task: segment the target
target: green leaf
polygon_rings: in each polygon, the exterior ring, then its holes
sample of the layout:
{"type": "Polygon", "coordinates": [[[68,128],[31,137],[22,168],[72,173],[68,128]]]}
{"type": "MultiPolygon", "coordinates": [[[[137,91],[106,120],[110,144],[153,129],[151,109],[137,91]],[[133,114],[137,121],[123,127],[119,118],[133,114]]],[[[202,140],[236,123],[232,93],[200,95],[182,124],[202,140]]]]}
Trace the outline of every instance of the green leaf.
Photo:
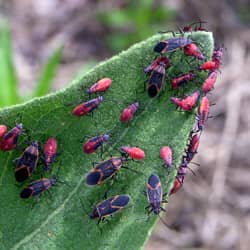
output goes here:
{"type": "Polygon", "coordinates": [[[7,22],[5,22],[1,25],[0,30],[0,89],[1,87],[0,96],[0,106],[5,106],[15,104],[19,102],[19,99],[17,91],[17,80],[15,68],[13,63],[13,59],[11,43],[11,39],[9,27],[7,22]]]}
{"type": "Polygon", "coordinates": [[[39,97],[44,95],[48,93],[51,89],[55,75],[61,59],[63,50],[63,46],[61,46],[54,51],[52,55],[48,60],[48,61],[44,67],[44,69],[43,69],[36,88],[33,95],[35,97],[39,97]]]}
{"type": "MultiPolygon", "coordinates": [[[[161,166],[162,162],[159,158],[160,146],[169,145],[173,148],[175,165],[178,166],[191,129],[195,120],[195,111],[190,113],[177,112],[174,106],[170,103],[169,98],[177,93],[172,91],[168,81],[164,93],[158,98],[150,99],[144,89],[144,82],[146,78],[142,69],[149,64],[155,56],[152,49],[156,42],[164,38],[169,38],[170,34],[155,36],[145,41],[135,45],[128,50],[100,64],[83,76],[76,79],[70,87],[42,98],[36,98],[28,103],[3,110],[0,114],[11,126],[21,113],[24,127],[31,131],[31,140],[38,139],[42,144],[48,136],[55,136],[59,141],[61,153],[58,157],[58,163],[54,164],[52,173],[42,175],[47,176],[57,175],[65,184],[60,183],[55,187],[51,188],[52,198],[46,192],[39,199],[21,200],[18,195],[22,189],[28,182],[20,186],[15,183],[12,161],[21,154],[21,150],[16,150],[12,152],[0,152],[0,249],[122,249],[141,249],[149,235],[158,217],[152,214],[147,222],[144,208],[147,206],[147,200],[143,193],[149,175],[154,173],[160,176],[164,192],[169,192],[172,186],[176,172],[174,168],[169,173],[161,166]],[[110,149],[105,153],[104,158],[108,158],[110,153],[115,156],[121,145],[137,145],[146,151],[145,161],[140,163],[129,161],[127,166],[143,173],[139,174],[125,169],[121,169],[107,196],[119,194],[129,194],[131,198],[130,206],[112,217],[109,222],[96,225],[97,221],[89,218],[93,205],[103,199],[104,192],[109,188],[110,181],[101,186],[93,187],[85,185],[85,176],[92,167],[92,162],[102,161],[98,154],[88,155],[83,154],[80,140],[87,135],[94,135],[108,131],[113,128],[111,139],[114,143],[110,149]],[[93,116],[75,117],[71,115],[74,105],[69,106],[73,101],[76,105],[79,99],[86,100],[87,96],[84,90],[102,77],[109,77],[113,79],[113,84],[104,97],[104,102],[94,112],[93,116]],[[119,120],[121,109],[136,100],[140,101],[140,110],[136,113],[134,121],[130,124],[121,124],[119,120]],[[80,198],[84,202],[81,206],[80,198]]],[[[172,55],[171,62],[174,66],[168,72],[169,78],[191,69],[197,69],[197,61],[186,63],[192,58],[184,58],[181,49],[172,55]]],[[[205,32],[192,33],[192,39],[197,43],[203,45],[205,55],[209,58],[212,52],[213,44],[212,34],[205,32]]],[[[190,82],[182,92],[189,93],[200,86],[205,74],[199,73],[195,71],[197,75],[196,84],[190,82]]],[[[42,171],[40,166],[36,174],[32,176],[32,180],[40,178],[42,171]]],[[[19,145],[20,149],[26,147],[24,134],[19,145]]]]}

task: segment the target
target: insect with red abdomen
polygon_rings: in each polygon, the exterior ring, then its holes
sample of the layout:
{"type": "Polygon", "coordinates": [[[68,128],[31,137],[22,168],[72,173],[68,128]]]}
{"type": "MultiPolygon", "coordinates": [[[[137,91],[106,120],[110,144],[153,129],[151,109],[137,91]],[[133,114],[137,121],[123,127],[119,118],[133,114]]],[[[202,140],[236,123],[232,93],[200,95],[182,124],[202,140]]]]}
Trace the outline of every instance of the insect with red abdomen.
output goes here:
{"type": "Polygon", "coordinates": [[[145,158],[145,154],[143,150],[138,147],[132,147],[126,146],[122,146],[121,148],[122,154],[125,154],[125,156],[129,157],[134,160],[143,160],[145,158]]]}
{"type": "Polygon", "coordinates": [[[182,74],[175,78],[171,80],[171,84],[173,89],[176,89],[181,86],[185,84],[189,81],[193,80],[195,78],[195,74],[191,73],[185,73],[187,74],[182,74]]]}
{"type": "Polygon", "coordinates": [[[198,129],[199,131],[203,131],[203,130],[205,126],[205,124],[209,116],[209,107],[210,107],[208,98],[205,95],[201,100],[198,108],[197,115],[197,121],[198,129]]]}
{"type": "Polygon", "coordinates": [[[94,93],[99,93],[106,92],[110,87],[112,83],[112,80],[109,78],[103,78],[101,79],[95,83],[89,88],[87,89],[87,93],[90,95],[94,93]]]}
{"type": "Polygon", "coordinates": [[[83,150],[86,154],[90,154],[95,152],[99,147],[103,146],[103,143],[108,141],[110,137],[108,133],[105,133],[105,134],[93,137],[89,139],[85,142],[83,146],[83,150]]]}
{"type": "Polygon", "coordinates": [[[0,149],[4,151],[8,151],[13,149],[17,147],[18,140],[22,132],[23,128],[22,123],[18,124],[8,132],[4,134],[0,142],[0,149]]]}
{"type": "Polygon", "coordinates": [[[166,57],[159,57],[155,59],[152,64],[151,64],[143,71],[147,74],[149,74],[153,71],[162,63],[164,63],[165,67],[165,69],[169,68],[170,66],[170,62],[168,58],[166,57]]]}
{"type": "Polygon", "coordinates": [[[160,156],[164,162],[164,165],[167,167],[171,167],[173,166],[172,161],[173,160],[172,157],[172,149],[168,146],[163,146],[160,151],[160,156]]]}
{"type": "Polygon", "coordinates": [[[139,102],[136,102],[126,107],[122,112],[120,116],[120,121],[123,122],[128,122],[132,120],[136,111],[138,110],[139,106],[139,102]]]}
{"type": "Polygon", "coordinates": [[[180,30],[183,32],[192,32],[193,30],[198,31],[207,31],[206,29],[202,27],[203,22],[204,23],[208,23],[204,21],[199,20],[201,21],[197,21],[185,26],[180,30]],[[196,25],[193,29],[193,27],[195,24],[199,24],[198,26],[196,25]]]}
{"type": "Polygon", "coordinates": [[[78,116],[83,116],[91,112],[93,112],[94,109],[98,108],[98,107],[101,103],[103,101],[103,97],[101,96],[98,97],[93,99],[92,99],[86,102],[84,102],[76,106],[72,112],[73,115],[78,116]]]}
{"type": "Polygon", "coordinates": [[[189,56],[192,56],[200,60],[204,60],[205,58],[205,57],[202,53],[197,45],[193,43],[189,44],[184,47],[184,53],[189,56]]]}
{"type": "Polygon", "coordinates": [[[172,189],[170,190],[170,194],[168,195],[173,195],[174,194],[182,187],[184,179],[184,176],[182,181],[181,181],[177,178],[175,179],[172,189]]]}
{"type": "Polygon", "coordinates": [[[206,94],[212,90],[213,88],[214,90],[214,86],[217,78],[217,71],[212,71],[214,72],[210,72],[207,79],[204,82],[202,86],[202,90],[204,94],[206,94]]]}
{"type": "Polygon", "coordinates": [[[197,134],[193,134],[195,135],[192,135],[188,144],[188,146],[186,150],[185,151],[186,155],[184,156],[184,160],[186,165],[191,162],[194,156],[197,152],[199,144],[200,136],[197,134]]]}
{"type": "Polygon", "coordinates": [[[186,111],[192,111],[192,110],[194,107],[200,94],[200,92],[199,91],[195,91],[189,96],[183,99],[175,97],[170,98],[170,101],[175,104],[176,104],[179,109],[186,111]]]}
{"type": "Polygon", "coordinates": [[[44,146],[43,151],[43,157],[44,165],[43,167],[44,171],[49,171],[51,168],[52,163],[54,162],[57,154],[57,140],[54,138],[52,137],[48,139],[44,146]]]}

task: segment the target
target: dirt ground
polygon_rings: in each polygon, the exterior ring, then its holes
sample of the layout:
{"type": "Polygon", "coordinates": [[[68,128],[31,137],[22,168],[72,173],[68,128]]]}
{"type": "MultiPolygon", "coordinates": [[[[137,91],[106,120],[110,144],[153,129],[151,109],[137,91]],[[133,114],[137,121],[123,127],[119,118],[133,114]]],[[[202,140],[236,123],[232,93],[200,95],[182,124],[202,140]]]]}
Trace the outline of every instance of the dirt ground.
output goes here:
{"type": "MultiPolygon", "coordinates": [[[[193,166],[197,176],[190,174],[186,177],[184,188],[175,195],[171,197],[164,220],[170,225],[171,230],[159,223],[146,246],[146,250],[176,250],[183,249],[216,250],[225,249],[250,250],[250,240],[250,168],[250,114],[248,110],[250,103],[250,73],[249,69],[250,61],[250,29],[249,16],[243,20],[239,14],[246,10],[250,11],[250,2],[245,0],[235,1],[224,0],[220,1],[213,0],[207,1],[190,0],[182,1],[167,0],[161,2],[177,10],[177,20],[179,24],[184,24],[199,18],[208,22],[207,28],[213,31],[216,38],[218,47],[222,45],[226,48],[222,71],[216,84],[216,88],[210,98],[211,102],[216,103],[216,107],[212,107],[211,115],[215,117],[209,120],[205,131],[202,136],[198,155],[193,161],[200,163],[200,167],[193,166]]],[[[21,85],[20,91],[28,91],[34,85],[38,70],[55,47],[60,43],[64,43],[64,51],[63,60],[58,73],[55,88],[60,88],[69,82],[83,67],[90,60],[102,60],[113,55],[108,49],[102,39],[106,31],[103,27],[95,18],[95,13],[102,9],[111,9],[117,6],[122,6],[126,1],[120,1],[54,0],[33,1],[29,0],[0,1],[1,12],[0,18],[6,15],[9,19],[14,40],[15,60],[21,85]]]]}

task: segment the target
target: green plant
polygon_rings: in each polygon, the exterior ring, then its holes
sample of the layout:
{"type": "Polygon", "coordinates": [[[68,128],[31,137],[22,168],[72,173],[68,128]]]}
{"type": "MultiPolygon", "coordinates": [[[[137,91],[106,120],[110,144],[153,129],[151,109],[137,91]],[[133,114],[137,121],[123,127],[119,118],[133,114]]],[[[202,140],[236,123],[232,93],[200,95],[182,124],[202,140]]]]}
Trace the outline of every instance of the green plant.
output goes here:
{"type": "Polygon", "coordinates": [[[31,96],[20,96],[18,92],[18,81],[14,64],[11,43],[11,37],[9,27],[7,22],[1,25],[0,36],[0,84],[1,88],[0,95],[0,107],[8,106],[20,103],[32,97],[39,97],[48,93],[51,89],[56,73],[57,68],[59,65],[61,58],[63,49],[64,48],[60,47],[54,51],[48,61],[45,65],[40,75],[36,88],[31,96]]]}
{"type": "MultiPolygon", "coordinates": [[[[31,131],[31,139],[43,143],[48,136],[54,136],[58,139],[62,153],[58,158],[59,162],[54,164],[53,171],[46,176],[58,175],[59,180],[65,182],[52,189],[52,199],[46,193],[38,199],[22,200],[18,196],[21,190],[29,181],[21,186],[15,185],[12,160],[19,156],[22,151],[16,150],[9,152],[0,152],[0,249],[136,249],[140,249],[148,237],[158,217],[153,215],[146,221],[145,208],[148,202],[143,194],[148,176],[153,173],[160,175],[164,192],[170,192],[176,173],[175,167],[168,173],[162,166],[162,162],[159,158],[159,150],[162,145],[171,145],[174,153],[174,165],[179,165],[191,129],[195,120],[195,111],[189,113],[177,112],[174,106],[169,102],[169,98],[176,94],[167,83],[165,92],[158,98],[150,99],[143,89],[143,84],[145,77],[141,65],[147,66],[155,56],[151,49],[156,42],[164,38],[169,38],[170,34],[155,36],[145,41],[135,45],[128,50],[100,64],[84,75],[73,81],[73,85],[65,89],[41,98],[37,98],[24,104],[2,110],[0,114],[8,124],[13,126],[18,114],[22,115],[23,126],[31,131]],[[95,220],[91,220],[88,215],[91,211],[94,203],[103,199],[104,191],[108,189],[110,181],[99,187],[90,187],[85,185],[85,175],[91,169],[93,161],[100,161],[98,154],[88,155],[83,154],[80,140],[85,135],[94,135],[98,132],[106,132],[117,124],[112,137],[115,142],[104,157],[109,157],[110,153],[116,155],[120,145],[137,145],[143,148],[147,154],[145,160],[140,164],[129,162],[129,167],[143,172],[139,175],[123,168],[118,175],[118,180],[114,182],[108,194],[110,196],[117,194],[129,194],[132,199],[130,206],[121,213],[116,215],[107,223],[103,223],[98,227],[95,220]],[[82,97],[85,101],[88,95],[81,90],[89,86],[102,77],[109,77],[113,80],[113,84],[104,97],[105,101],[94,112],[93,116],[75,117],[70,114],[74,106],[82,97]],[[132,103],[136,98],[140,103],[141,111],[137,113],[133,122],[129,125],[118,123],[121,110],[128,104],[132,103]],[[83,201],[83,208],[79,199],[83,201]],[[114,105],[112,100],[119,104],[114,105]]],[[[183,52],[179,50],[172,56],[171,61],[174,66],[168,72],[168,76],[173,76],[183,71],[197,68],[197,62],[185,63],[183,52]]],[[[203,44],[206,57],[210,58],[213,48],[212,34],[204,32],[194,32],[191,37],[199,44],[203,44]]],[[[197,88],[196,84],[189,84],[185,89],[186,94],[197,88]]],[[[196,72],[197,76],[196,81],[202,82],[206,74],[196,72]]],[[[20,149],[26,147],[25,138],[23,135],[19,144],[20,149]]],[[[40,179],[40,170],[31,179],[40,179]]]]}
{"type": "Polygon", "coordinates": [[[160,4],[158,4],[151,0],[140,0],[138,1],[130,1],[127,6],[122,9],[117,9],[109,11],[98,13],[98,19],[112,31],[106,34],[106,41],[108,45],[113,50],[117,52],[127,48],[131,45],[148,37],[156,32],[160,30],[166,30],[166,23],[174,18],[174,13],[175,12],[160,4]],[[124,32],[120,32],[123,28],[124,32]]]}

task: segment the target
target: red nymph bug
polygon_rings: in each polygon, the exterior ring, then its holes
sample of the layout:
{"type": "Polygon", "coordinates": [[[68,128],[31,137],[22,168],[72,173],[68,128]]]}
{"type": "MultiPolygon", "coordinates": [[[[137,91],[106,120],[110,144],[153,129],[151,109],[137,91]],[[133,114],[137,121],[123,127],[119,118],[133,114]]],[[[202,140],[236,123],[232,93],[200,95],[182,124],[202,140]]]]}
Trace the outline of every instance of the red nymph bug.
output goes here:
{"type": "Polygon", "coordinates": [[[206,29],[202,27],[202,24],[207,22],[203,21],[199,20],[201,21],[197,21],[185,26],[181,29],[181,32],[191,32],[193,31],[193,27],[195,24],[199,24],[200,25],[196,25],[194,28],[195,31],[206,31],[206,29]]]}
{"type": "Polygon", "coordinates": [[[161,211],[166,211],[165,209],[161,207],[162,205],[162,203],[166,203],[168,201],[163,201],[163,197],[162,188],[160,180],[158,176],[154,174],[152,174],[148,179],[146,192],[149,205],[145,208],[147,210],[148,214],[148,215],[152,212],[154,212],[154,214],[159,215],[161,211]]]}
{"type": "Polygon", "coordinates": [[[6,134],[7,130],[7,126],[5,125],[0,125],[0,138],[1,138],[6,134]]]}
{"type": "Polygon", "coordinates": [[[206,94],[211,91],[214,87],[217,77],[217,71],[212,71],[214,72],[210,72],[207,79],[204,82],[202,86],[202,90],[204,94],[206,94]]]}
{"type": "Polygon", "coordinates": [[[123,122],[128,122],[132,120],[134,116],[134,114],[137,110],[139,106],[139,103],[137,102],[134,103],[126,107],[122,112],[120,116],[120,121],[123,122]]]}
{"type": "Polygon", "coordinates": [[[95,152],[99,147],[103,145],[104,142],[108,141],[110,136],[108,135],[110,134],[105,133],[105,134],[93,137],[89,139],[85,142],[83,146],[83,150],[86,154],[90,154],[95,152]]]}
{"type": "Polygon", "coordinates": [[[15,171],[15,175],[16,181],[21,182],[25,181],[28,177],[29,178],[34,171],[36,169],[39,157],[39,154],[38,145],[37,141],[34,141],[31,145],[26,148],[21,156],[15,160],[15,167],[16,165],[15,171]]]}
{"type": "Polygon", "coordinates": [[[196,91],[194,92],[189,96],[187,96],[187,97],[183,99],[174,97],[170,98],[170,101],[175,104],[178,105],[176,106],[182,110],[189,111],[191,111],[194,107],[195,105],[200,93],[198,92],[200,91],[196,91]]]}
{"type": "Polygon", "coordinates": [[[196,44],[192,43],[187,45],[184,47],[184,53],[189,56],[192,56],[200,60],[204,60],[205,58],[204,56],[196,44]]]}
{"type": "Polygon", "coordinates": [[[185,84],[189,81],[193,80],[195,78],[195,74],[191,73],[188,73],[180,75],[179,76],[171,80],[171,84],[173,89],[176,89],[181,86],[185,84]]]}
{"type": "Polygon", "coordinates": [[[92,169],[90,171],[87,175],[86,178],[86,183],[89,185],[102,185],[105,180],[110,178],[116,174],[121,168],[121,167],[125,168],[127,168],[122,165],[127,161],[127,158],[123,157],[111,157],[111,158],[98,164],[92,169]]]}
{"type": "Polygon", "coordinates": [[[180,37],[176,37],[164,40],[159,42],[154,48],[154,52],[160,53],[162,54],[166,52],[172,52],[180,48],[182,48],[189,44],[193,43],[194,42],[190,39],[182,36],[180,37]]]}
{"type": "Polygon", "coordinates": [[[204,129],[206,121],[207,121],[209,114],[209,101],[207,97],[206,96],[202,98],[199,105],[197,113],[197,121],[198,119],[197,123],[199,131],[202,131],[204,129]]]}
{"type": "Polygon", "coordinates": [[[166,167],[170,167],[174,166],[172,164],[172,150],[171,148],[167,146],[163,146],[160,151],[160,156],[164,162],[164,164],[166,167]]]}
{"type": "Polygon", "coordinates": [[[170,66],[170,62],[168,58],[166,57],[159,57],[155,59],[152,64],[147,67],[144,71],[147,75],[148,74],[155,70],[157,67],[158,66],[162,63],[164,63],[165,67],[165,69],[169,68],[170,66]]]}
{"type": "Polygon", "coordinates": [[[84,102],[76,106],[72,112],[73,115],[78,116],[82,116],[87,114],[91,112],[98,107],[103,100],[103,97],[101,96],[98,97],[90,100],[86,102],[84,102]]]}
{"type": "Polygon", "coordinates": [[[164,85],[165,79],[165,74],[166,70],[165,68],[165,64],[166,63],[162,62],[151,72],[148,83],[147,90],[149,97],[153,98],[153,97],[157,96],[160,92],[164,85]]]}
{"type": "Polygon", "coordinates": [[[208,61],[204,63],[198,68],[201,70],[205,70],[214,71],[219,69],[220,65],[214,61],[208,61]]]}
{"type": "Polygon", "coordinates": [[[95,206],[91,215],[90,216],[91,220],[92,219],[98,218],[98,225],[102,220],[103,222],[105,218],[111,216],[116,213],[120,211],[127,206],[130,200],[130,197],[127,195],[116,195],[114,196],[109,198],[101,202],[96,205],[95,206]]]}
{"type": "Polygon", "coordinates": [[[171,195],[175,194],[182,186],[183,184],[183,182],[181,182],[177,177],[174,182],[174,184],[170,192],[170,196],[171,195]]]}
{"type": "Polygon", "coordinates": [[[48,139],[44,146],[43,151],[43,158],[44,164],[43,169],[46,171],[50,170],[51,168],[52,163],[54,162],[57,154],[57,140],[54,138],[52,137],[48,139]]]}
{"type": "Polygon", "coordinates": [[[31,182],[28,186],[24,188],[20,194],[21,199],[22,198],[25,199],[36,196],[40,195],[41,193],[45,191],[49,191],[49,190],[52,186],[56,185],[57,179],[54,177],[53,177],[49,179],[47,178],[42,178],[42,179],[31,182]]]}
{"type": "Polygon", "coordinates": [[[143,150],[138,147],[132,147],[126,146],[122,146],[121,149],[122,152],[126,154],[125,155],[130,157],[131,159],[136,160],[143,160],[145,158],[145,154],[143,150]]]}
{"type": "Polygon", "coordinates": [[[21,135],[23,127],[21,123],[19,124],[17,124],[16,127],[15,127],[8,132],[4,134],[1,141],[0,142],[0,149],[4,151],[8,151],[13,149],[16,148],[19,137],[21,135]]]}
{"type": "Polygon", "coordinates": [[[112,80],[109,78],[103,78],[101,79],[94,84],[88,89],[87,88],[87,92],[89,95],[94,93],[101,92],[106,92],[108,90],[112,83],[112,80]]]}
{"type": "Polygon", "coordinates": [[[185,150],[186,154],[184,157],[183,161],[185,161],[185,164],[183,165],[186,165],[191,162],[194,156],[197,152],[199,144],[199,142],[200,138],[198,134],[193,134],[191,138],[189,143],[187,149],[185,150]]]}

